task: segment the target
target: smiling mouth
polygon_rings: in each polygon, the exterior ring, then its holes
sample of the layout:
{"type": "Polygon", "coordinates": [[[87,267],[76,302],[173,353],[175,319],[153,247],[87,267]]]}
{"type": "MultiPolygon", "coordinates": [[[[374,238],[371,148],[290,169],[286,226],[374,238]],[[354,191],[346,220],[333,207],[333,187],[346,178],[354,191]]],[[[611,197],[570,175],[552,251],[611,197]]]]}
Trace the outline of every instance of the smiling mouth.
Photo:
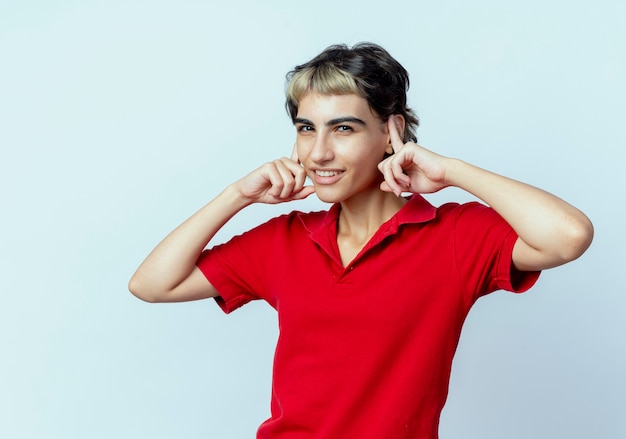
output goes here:
{"type": "Polygon", "coordinates": [[[337,171],[321,170],[317,170],[316,169],[315,174],[321,177],[332,177],[340,174],[341,172],[342,171],[337,171]]]}

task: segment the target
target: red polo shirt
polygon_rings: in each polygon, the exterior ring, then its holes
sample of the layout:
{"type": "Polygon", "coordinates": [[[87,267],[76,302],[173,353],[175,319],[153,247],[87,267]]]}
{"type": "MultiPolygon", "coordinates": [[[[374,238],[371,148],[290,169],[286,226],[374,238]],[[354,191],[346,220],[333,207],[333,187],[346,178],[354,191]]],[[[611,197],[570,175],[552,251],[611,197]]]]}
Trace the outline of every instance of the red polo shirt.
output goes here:
{"type": "Polygon", "coordinates": [[[498,289],[523,292],[537,280],[538,273],[512,273],[511,254],[517,235],[495,211],[478,203],[448,204],[435,208],[419,195],[415,195],[400,211],[380,228],[348,267],[342,266],[336,239],[339,205],[335,205],[327,212],[302,213],[296,212],[278,217],[202,254],[197,265],[220,293],[218,304],[228,313],[251,300],[264,299],[277,310],[280,334],[275,353],[271,408],[271,417],[259,427],[257,438],[292,439],[437,438],[439,417],[446,399],[452,361],[464,320],[474,302],[482,295],[498,289]]]}

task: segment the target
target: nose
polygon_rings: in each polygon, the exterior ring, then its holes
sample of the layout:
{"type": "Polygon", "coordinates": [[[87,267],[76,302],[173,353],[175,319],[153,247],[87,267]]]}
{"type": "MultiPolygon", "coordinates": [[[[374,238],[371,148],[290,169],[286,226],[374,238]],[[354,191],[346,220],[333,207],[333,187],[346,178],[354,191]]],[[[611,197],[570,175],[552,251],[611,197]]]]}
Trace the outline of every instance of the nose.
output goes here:
{"type": "Polygon", "coordinates": [[[332,146],[332,142],[327,136],[322,133],[318,133],[313,141],[311,153],[311,159],[316,163],[324,163],[330,161],[334,158],[334,152],[332,146]]]}

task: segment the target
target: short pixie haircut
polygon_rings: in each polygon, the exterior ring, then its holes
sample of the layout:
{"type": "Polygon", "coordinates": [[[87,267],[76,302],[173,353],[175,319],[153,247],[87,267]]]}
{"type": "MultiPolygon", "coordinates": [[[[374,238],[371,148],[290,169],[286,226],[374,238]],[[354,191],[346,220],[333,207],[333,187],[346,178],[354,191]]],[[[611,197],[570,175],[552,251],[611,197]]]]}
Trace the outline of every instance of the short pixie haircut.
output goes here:
{"type": "Polygon", "coordinates": [[[409,87],[409,76],[405,68],[384,49],[376,44],[364,42],[355,45],[351,48],[344,44],[331,46],[307,63],[297,66],[286,75],[286,110],[295,124],[300,100],[308,93],[312,92],[324,95],[335,95],[356,94],[366,99],[370,107],[382,121],[386,122],[391,115],[398,114],[405,117],[405,129],[403,135],[404,142],[417,141],[415,133],[419,121],[413,110],[408,107],[406,94],[409,87]]]}

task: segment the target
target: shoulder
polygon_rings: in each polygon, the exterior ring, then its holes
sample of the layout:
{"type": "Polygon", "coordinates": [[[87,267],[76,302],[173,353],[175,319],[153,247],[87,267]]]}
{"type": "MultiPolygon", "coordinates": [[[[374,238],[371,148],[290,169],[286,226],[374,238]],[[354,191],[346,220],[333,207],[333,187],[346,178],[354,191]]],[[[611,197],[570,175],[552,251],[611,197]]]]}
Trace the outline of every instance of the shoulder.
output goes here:
{"type": "Polygon", "coordinates": [[[272,218],[265,223],[283,227],[287,226],[291,227],[303,225],[308,228],[325,222],[329,214],[329,211],[316,211],[306,212],[295,210],[272,218]]]}
{"type": "Polygon", "coordinates": [[[224,256],[233,255],[232,259],[240,259],[242,252],[247,254],[254,252],[258,255],[267,256],[268,249],[276,249],[300,243],[309,233],[303,223],[308,220],[313,221],[320,217],[325,216],[326,212],[312,212],[306,213],[299,211],[291,211],[271,218],[260,224],[237,234],[233,235],[226,241],[213,245],[208,252],[224,256]]]}
{"type": "Polygon", "coordinates": [[[255,235],[268,235],[277,234],[282,235],[309,231],[316,228],[320,225],[324,224],[328,216],[329,211],[322,211],[306,212],[295,210],[294,211],[276,216],[266,221],[243,233],[242,236],[255,235]]]}
{"type": "Polygon", "coordinates": [[[452,234],[452,238],[457,244],[462,243],[473,246],[484,247],[486,248],[492,246],[497,247],[514,236],[512,227],[492,208],[479,202],[468,202],[463,204],[455,203],[448,203],[439,207],[437,211],[437,221],[441,224],[443,228],[452,234]]]}
{"type": "Polygon", "coordinates": [[[437,218],[441,220],[462,221],[478,221],[493,220],[497,221],[502,219],[501,218],[498,213],[490,207],[479,202],[470,202],[462,203],[450,202],[442,205],[437,208],[437,218]]]}
{"type": "Polygon", "coordinates": [[[459,221],[466,222],[481,222],[490,218],[498,218],[498,214],[489,207],[477,201],[467,202],[462,204],[457,202],[447,202],[437,207],[418,194],[414,194],[395,216],[392,220],[399,225],[404,226],[404,225],[425,226],[431,230],[435,229],[438,230],[454,228],[459,221]]]}
{"type": "Polygon", "coordinates": [[[487,205],[477,202],[470,202],[462,203],[452,202],[443,204],[436,208],[435,217],[428,224],[430,231],[438,230],[440,233],[451,234],[449,237],[455,240],[464,239],[482,239],[481,237],[489,235],[505,235],[510,232],[511,227],[497,212],[487,205]]]}
{"type": "Polygon", "coordinates": [[[464,203],[452,202],[448,202],[441,205],[437,207],[437,211],[438,215],[456,215],[464,213],[468,213],[471,214],[476,212],[483,211],[490,208],[484,204],[476,201],[472,201],[464,203]]]}

